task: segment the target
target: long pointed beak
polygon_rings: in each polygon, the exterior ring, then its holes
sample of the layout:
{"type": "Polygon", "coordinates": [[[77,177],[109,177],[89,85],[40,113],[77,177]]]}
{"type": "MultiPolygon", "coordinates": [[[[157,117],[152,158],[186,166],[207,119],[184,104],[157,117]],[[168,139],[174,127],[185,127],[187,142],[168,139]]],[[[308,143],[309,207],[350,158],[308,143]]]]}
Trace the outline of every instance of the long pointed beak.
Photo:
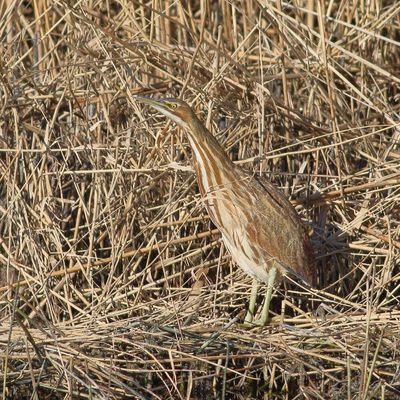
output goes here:
{"type": "Polygon", "coordinates": [[[164,106],[162,102],[155,100],[149,97],[141,96],[133,96],[133,99],[140,102],[144,103],[156,108],[158,107],[162,107],[163,108],[164,106]]]}
{"type": "Polygon", "coordinates": [[[140,96],[134,96],[134,99],[138,101],[146,104],[152,107],[158,111],[162,114],[169,118],[180,126],[184,128],[188,128],[188,127],[187,123],[178,116],[167,107],[166,103],[162,101],[158,101],[148,97],[140,96]]]}

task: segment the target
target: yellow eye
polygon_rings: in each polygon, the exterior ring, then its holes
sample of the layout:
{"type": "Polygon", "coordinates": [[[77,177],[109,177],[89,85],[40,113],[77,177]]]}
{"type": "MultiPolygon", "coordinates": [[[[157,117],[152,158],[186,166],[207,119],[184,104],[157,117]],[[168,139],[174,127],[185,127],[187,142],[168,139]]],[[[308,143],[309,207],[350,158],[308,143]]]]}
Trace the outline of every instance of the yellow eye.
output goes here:
{"type": "Polygon", "coordinates": [[[169,103],[169,107],[174,110],[177,108],[177,104],[175,103],[169,103]]]}

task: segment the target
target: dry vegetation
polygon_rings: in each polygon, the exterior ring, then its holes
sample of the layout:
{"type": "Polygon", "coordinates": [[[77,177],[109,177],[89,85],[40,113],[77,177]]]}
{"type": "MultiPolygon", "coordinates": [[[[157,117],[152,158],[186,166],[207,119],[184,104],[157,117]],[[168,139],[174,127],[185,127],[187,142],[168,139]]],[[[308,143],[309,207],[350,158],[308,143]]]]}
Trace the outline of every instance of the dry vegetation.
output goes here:
{"type": "Polygon", "coordinates": [[[400,397],[400,270],[399,265],[400,233],[400,121],[400,3],[395,0],[305,1],[226,1],[194,2],[117,0],[101,1],[4,0],[0,5],[0,108],[0,351],[1,397],[8,399],[126,399],[266,398],[287,399],[396,399],[400,397]],[[288,284],[279,286],[273,300],[274,321],[262,330],[247,330],[241,325],[252,281],[234,265],[203,208],[190,161],[192,156],[185,134],[156,113],[132,100],[135,93],[162,97],[179,95],[190,102],[237,163],[274,182],[290,197],[309,226],[318,260],[319,292],[288,284]]]}

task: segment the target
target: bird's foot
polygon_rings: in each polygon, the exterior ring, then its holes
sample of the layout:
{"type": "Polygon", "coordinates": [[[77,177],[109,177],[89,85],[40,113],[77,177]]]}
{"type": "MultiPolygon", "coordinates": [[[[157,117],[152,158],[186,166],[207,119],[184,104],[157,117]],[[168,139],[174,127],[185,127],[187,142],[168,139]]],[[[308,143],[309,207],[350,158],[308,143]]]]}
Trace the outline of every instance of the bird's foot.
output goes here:
{"type": "Polygon", "coordinates": [[[253,321],[254,317],[253,312],[252,312],[249,310],[248,309],[243,323],[244,326],[249,326],[249,327],[253,326],[253,321]]]}
{"type": "Polygon", "coordinates": [[[280,324],[281,320],[281,316],[279,315],[273,315],[275,316],[270,316],[266,321],[265,318],[260,317],[259,319],[255,320],[252,319],[251,321],[245,319],[242,324],[238,325],[244,329],[251,330],[261,330],[266,327],[270,327],[275,326],[280,324]]]}
{"type": "Polygon", "coordinates": [[[266,315],[261,315],[260,319],[254,320],[254,315],[249,311],[248,311],[245,318],[243,323],[243,327],[247,329],[257,328],[261,328],[267,325],[268,325],[268,314],[266,315]]]}

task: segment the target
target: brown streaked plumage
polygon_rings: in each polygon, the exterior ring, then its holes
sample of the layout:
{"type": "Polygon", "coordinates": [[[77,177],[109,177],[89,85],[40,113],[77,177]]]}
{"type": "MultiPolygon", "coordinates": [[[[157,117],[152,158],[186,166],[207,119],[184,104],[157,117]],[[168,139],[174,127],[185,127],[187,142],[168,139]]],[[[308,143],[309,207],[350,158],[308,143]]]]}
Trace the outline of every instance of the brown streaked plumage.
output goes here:
{"type": "MultiPolygon", "coordinates": [[[[282,277],[289,275],[295,276],[314,287],[316,278],[314,257],[309,238],[296,211],[288,200],[269,182],[256,179],[234,164],[213,135],[208,131],[188,105],[181,100],[171,98],[169,99],[155,100],[145,97],[136,97],[136,99],[153,107],[185,129],[194,155],[194,165],[201,194],[210,217],[221,233],[225,244],[231,254],[233,259],[243,270],[257,281],[268,284],[268,288],[261,319],[262,324],[266,323],[274,283],[282,277]]],[[[249,310],[246,321],[251,322],[254,311],[257,283],[253,287],[249,310]]]]}

